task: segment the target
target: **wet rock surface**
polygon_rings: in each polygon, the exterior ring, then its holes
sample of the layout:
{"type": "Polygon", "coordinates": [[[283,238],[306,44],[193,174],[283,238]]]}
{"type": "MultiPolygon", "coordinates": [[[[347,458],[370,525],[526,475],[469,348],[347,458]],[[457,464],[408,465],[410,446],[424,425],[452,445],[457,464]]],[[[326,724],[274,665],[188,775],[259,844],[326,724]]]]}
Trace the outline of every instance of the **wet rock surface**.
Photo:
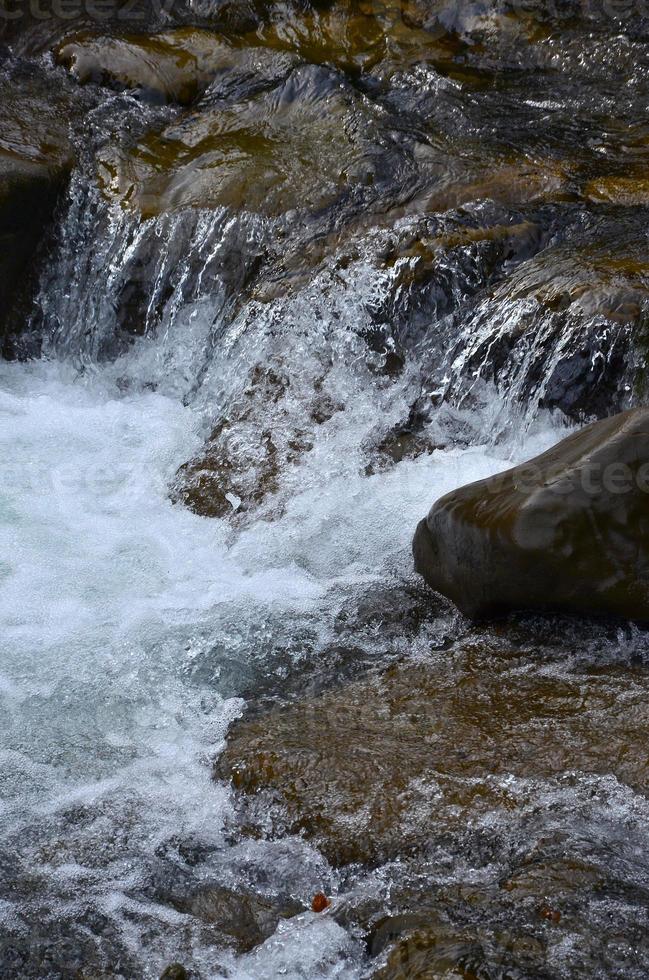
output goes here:
{"type": "Polygon", "coordinates": [[[231,947],[239,954],[245,953],[260,945],[274,933],[281,919],[291,917],[304,911],[304,905],[290,898],[284,898],[283,902],[237,891],[217,885],[205,885],[201,889],[184,896],[172,896],[170,902],[178,911],[194,916],[208,924],[214,933],[216,941],[231,947]]]}
{"type": "Polygon", "coordinates": [[[292,66],[289,55],[268,55],[262,51],[236,77],[215,84],[196,111],[159,133],[149,135],[133,150],[115,159],[109,151],[100,161],[100,178],[107,193],[129,207],[135,206],[146,217],[185,207],[215,208],[221,205],[274,216],[304,208],[315,211],[329,207],[356,193],[366,203],[375,198],[383,186],[409,168],[407,134],[389,131],[380,109],[361,97],[341,74],[323,66],[292,66]],[[275,83],[260,91],[260,60],[275,83]],[[254,63],[256,68],[253,78],[249,73],[254,63]]]}
{"type": "Polygon", "coordinates": [[[641,400],[644,392],[647,301],[647,271],[643,212],[630,213],[625,233],[610,242],[610,214],[585,223],[570,247],[565,242],[542,250],[518,267],[507,280],[480,298],[468,314],[471,330],[470,343],[453,349],[449,358],[450,378],[446,396],[467,400],[484,383],[495,383],[509,399],[518,399],[521,403],[562,412],[572,418],[603,417],[641,400]]]}
{"type": "Polygon", "coordinates": [[[212,33],[188,28],[181,28],[156,35],[136,35],[119,37],[78,34],[65,39],[55,51],[56,60],[70,70],[71,76],[81,84],[94,83],[120,89],[132,89],[154,100],[173,103],[188,104],[195,100],[208,86],[217,73],[233,66],[236,58],[229,46],[212,33]]]}
{"type": "Polygon", "coordinates": [[[442,670],[437,656],[431,663],[394,665],[386,672],[318,698],[235,724],[215,771],[220,778],[230,778],[239,793],[250,795],[250,819],[275,806],[279,827],[306,834],[335,863],[381,863],[428,849],[433,834],[456,833],[492,810],[507,806],[500,777],[547,779],[573,769],[594,774],[613,773],[619,781],[642,789],[648,760],[642,750],[628,757],[624,747],[633,745],[633,727],[642,715],[643,681],[640,673],[634,695],[629,691],[628,711],[617,721],[615,686],[622,692],[624,681],[607,672],[602,679],[519,672],[508,657],[494,661],[478,637],[447,652],[449,665],[442,670]]]}
{"type": "MultiPolygon", "coordinates": [[[[250,386],[245,393],[238,411],[234,406],[230,408],[227,418],[220,422],[210,436],[204,450],[197,459],[183,465],[177,473],[172,498],[184,504],[196,513],[208,517],[224,517],[259,504],[277,488],[278,466],[278,449],[274,442],[270,429],[258,433],[255,419],[249,424],[256,400],[267,410],[269,405],[277,402],[285,393],[288,381],[272,371],[257,367],[253,373],[250,386]]],[[[299,438],[294,439],[294,453],[300,452],[299,438]]]]}
{"type": "Polygon", "coordinates": [[[637,409],[594,423],[568,437],[546,453],[501,475],[453,491],[434,504],[427,518],[418,525],[413,544],[416,568],[433,588],[452,599],[467,616],[476,617],[498,614],[513,608],[545,608],[592,615],[610,615],[643,621],[649,621],[649,543],[646,539],[649,499],[646,478],[649,473],[649,412],[637,409]]]}
{"type": "MultiPolygon", "coordinates": [[[[91,195],[88,236],[58,243],[56,277],[68,277],[74,249],[89,254],[88,274],[107,277],[115,292],[99,310],[91,297],[71,297],[67,335],[89,336],[80,320],[93,321],[92,356],[117,354],[136,337],[169,329],[192,294],[198,301],[221,291],[219,339],[249,295],[267,301],[308,284],[324,261],[355,265],[354,249],[341,248],[341,238],[367,228],[388,227],[400,239],[406,215],[454,216],[460,224],[470,215],[472,239],[455,238],[439,261],[440,245],[423,239],[420,252],[407,255],[397,243],[391,305],[369,313],[378,321],[368,343],[370,360],[386,327],[408,339],[405,349],[386,349],[394,363],[420,367],[422,389],[457,403],[481,395],[475,382],[496,383],[510,401],[538,408],[557,408],[574,418],[601,416],[632,404],[644,369],[644,283],[617,264],[643,249],[641,216],[630,213],[629,186],[642,196],[646,135],[636,112],[621,95],[624,77],[641,99],[647,61],[640,17],[629,16],[625,34],[610,38],[611,23],[603,10],[556,12],[536,3],[522,11],[470,5],[303,4],[287,7],[235,3],[190,10],[182,4],[122,22],[106,17],[105,26],[70,19],[63,37],[44,43],[75,78],[116,110],[108,127],[101,120],[87,147],[84,179],[104,196],[91,195]],[[218,247],[224,206],[232,215],[232,236],[239,239],[228,265],[201,272],[203,260],[218,247]],[[120,235],[131,243],[120,256],[114,245],[97,254],[95,229],[115,227],[115,209],[123,210],[120,235]],[[171,234],[187,267],[181,276],[164,267],[156,240],[171,234]],[[581,277],[592,299],[584,303],[575,298],[575,280],[581,277]],[[543,297],[534,282],[557,282],[556,295],[543,297]],[[607,265],[608,243],[622,240],[621,254],[607,265]],[[532,73],[535,98],[531,99],[521,67],[532,73]],[[501,208],[497,221],[486,213],[486,200],[501,208]],[[196,222],[197,208],[215,214],[196,222]],[[166,112],[146,103],[171,102],[166,112]],[[250,214],[260,219],[251,235],[250,214]]],[[[31,326],[36,339],[58,340],[60,321],[42,302],[31,326]]]]}
{"type": "MultiPolygon", "coordinates": [[[[640,923],[634,933],[638,947],[620,943],[616,925],[606,924],[606,903],[613,901],[643,917],[644,892],[623,884],[620,875],[636,844],[629,841],[612,868],[608,845],[592,834],[591,806],[608,808],[619,793],[644,792],[648,762],[636,739],[647,726],[645,665],[592,659],[596,649],[584,650],[578,624],[527,619],[488,629],[472,629],[449,647],[432,650],[418,662],[406,661],[328,694],[237,723],[216,766],[217,777],[231,779],[239,795],[243,826],[255,836],[297,832],[316,842],[333,863],[361,862],[373,867],[391,859],[390,886],[376,905],[351,895],[333,899],[331,914],[363,934],[378,977],[424,975],[553,976],[561,947],[576,943],[570,961],[578,973],[590,956],[611,976],[639,970],[647,953],[640,923]],[[586,834],[566,850],[565,821],[574,817],[586,834]],[[602,902],[595,934],[585,921],[602,902]]],[[[615,639],[615,629],[605,627],[596,643],[601,655],[615,639]]]]}

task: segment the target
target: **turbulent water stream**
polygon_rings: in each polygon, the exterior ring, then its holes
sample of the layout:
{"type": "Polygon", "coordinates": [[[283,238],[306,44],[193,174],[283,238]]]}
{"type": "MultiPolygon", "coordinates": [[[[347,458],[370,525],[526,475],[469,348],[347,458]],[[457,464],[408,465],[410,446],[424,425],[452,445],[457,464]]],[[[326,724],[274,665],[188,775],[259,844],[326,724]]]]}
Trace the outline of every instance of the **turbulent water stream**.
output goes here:
{"type": "MultiPolygon", "coordinates": [[[[2,367],[2,665],[3,879],[8,895],[2,906],[3,924],[31,946],[29,968],[17,957],[15,971],[44,969],[50,946],[69,946],[69,968],[122,957],[127,975],[155,976],[168,961],[180,959],[203,975],[270,976],[357,975],[362,967],[362,950],[337,925],[307,912],[237,965],[213,949],[197,925],[158,900],[157,891],[188,888],[186,881],[258,881],[263,890],[292,891],[307,902],[314,891],[337,889],[337,877],[317,853],[299,842],[234,844],[225,829],[232,809],[229,793],[210,779],[210,760],[242,705],[240,694],[263,684],[265,676],[315,668],[337,613],[355,595],[410,573],[410,537],[425,498],[500,469],[509,451],[449,450],[369,480],[357,474],[342,434],[277,522],[257,521],[239,534],[172,505],[166,489],[175,469],[198,442],[199,415],[176,398],[155,393],[125,394],[114,384],[114,368],[82,376],[63,364],[2,367]]],[[[554,440],[550,433],[525,444],[526,453],[554,440]]],[[[368,661],[384,651],[361,639],[368,661]]],[[[4,970],[11,970],[10,953],[5,950],[4,970]]]]}
{"type": "MultiPolygon", "coordinates": [[[[644,401],[649,301],[648,28],[641,11],[627,21],[583,4],[431,4],[192,4],[129,26],[84,14],[72,24],[33,18],[7,25],[0,88],[0,221],[2,237],[0,412],[0,977],[75,980],[159,978],[242,978],[645,978],[649,970],[648,637],[638,626],[520,615],[496,624],[471,625],[413,575],[411,545],[415,525],[439,495],[546,450],[580,422],[644,401]],[[227,738],[243,716],[242,752],[259,752],[244,732],[267,731],[291,760],[284,805],[263,786],[245,804],[217,766],[227,738]],[[310,908],[318,892],[333,900],[325,913],[310,908]],[[369,818],[372,784],[386,800],[369,818]],[[301,821],[285,813],[298,799],[301,821]]],[[[281,765],[270,760],[264,779],[282,779],[281,765]]]]}

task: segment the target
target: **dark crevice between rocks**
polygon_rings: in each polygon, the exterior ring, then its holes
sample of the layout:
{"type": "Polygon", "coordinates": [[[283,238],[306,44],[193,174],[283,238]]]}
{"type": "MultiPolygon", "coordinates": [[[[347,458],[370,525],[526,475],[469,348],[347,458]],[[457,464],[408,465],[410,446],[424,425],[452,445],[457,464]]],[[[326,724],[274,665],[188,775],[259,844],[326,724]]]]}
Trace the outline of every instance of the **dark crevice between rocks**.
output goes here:
{"type": "Polygon", "coordinates": [[[2,340],[0,351],[3,358],[10,360],[36,357],[40,354],[41,337],[24,329],[33,311],[34,299],[37,293],[42,269],[51,254],[55,232],[60,213],[58,206],[67,186],[67,177],[62,175],[57,178],[45,176],[18,182],[11,188],[11,180],[5,184],[4,195],[0,190],[0,336],[2,340]]]}

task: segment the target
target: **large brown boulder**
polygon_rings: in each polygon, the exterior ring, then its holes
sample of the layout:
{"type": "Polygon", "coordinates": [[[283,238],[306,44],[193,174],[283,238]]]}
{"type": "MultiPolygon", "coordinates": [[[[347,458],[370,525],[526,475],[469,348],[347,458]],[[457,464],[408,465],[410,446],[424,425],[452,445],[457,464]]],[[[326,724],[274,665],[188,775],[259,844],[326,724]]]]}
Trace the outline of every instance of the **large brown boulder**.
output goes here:
{"type": "Polygon", "coordinates": [[[436,502],[425,520],[420,521],[413,542],[415,565],[431,587],[451,599],[468,617],[477,618],[520,608],[562,610],[574,613],[617,616],[640,621],[649,620],[649,409],[635,409],[587,426],[536,458],[499,475],[456,489],[436,502]]]}

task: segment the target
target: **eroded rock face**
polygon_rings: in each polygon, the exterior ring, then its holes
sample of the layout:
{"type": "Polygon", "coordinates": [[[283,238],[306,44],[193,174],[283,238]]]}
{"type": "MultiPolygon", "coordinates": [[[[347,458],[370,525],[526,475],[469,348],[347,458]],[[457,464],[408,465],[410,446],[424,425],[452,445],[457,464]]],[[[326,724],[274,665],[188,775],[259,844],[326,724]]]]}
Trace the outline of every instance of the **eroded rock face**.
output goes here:
{"type": "Polygon", "coordinates": [[[448,597],[469,617],[483,617],[517,608],[551,609],[595,615],[612,615],[640,621],[649,621],[649,410],[635,409],[587,426],[542,455],[507,472],[455,490],[435,503],[427,518],[419,523],[413,544],[416,567],[432,588],[448,597]]]}

